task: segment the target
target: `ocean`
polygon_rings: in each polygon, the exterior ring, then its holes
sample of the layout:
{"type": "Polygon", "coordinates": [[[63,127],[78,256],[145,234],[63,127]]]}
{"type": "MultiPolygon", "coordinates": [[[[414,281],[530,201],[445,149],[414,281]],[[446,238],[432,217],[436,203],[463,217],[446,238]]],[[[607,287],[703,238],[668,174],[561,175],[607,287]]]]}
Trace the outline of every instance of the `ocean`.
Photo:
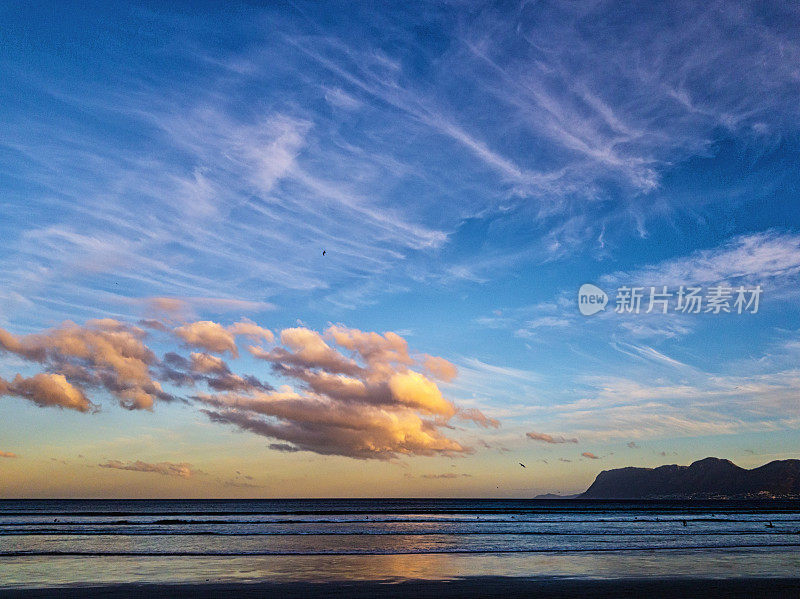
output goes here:
{"type": "Polygon", "coordinates": [[[452,579],[468,576],[582,577],[589,578],[640,577],[794,577],[800,568],[800,502],[770,501],[730,501],[708,502],[648,501],[378,499],[313,499],[301,500],[0,500],[0,588],[139,582],[177,583],[283,581],[452,579]]]}

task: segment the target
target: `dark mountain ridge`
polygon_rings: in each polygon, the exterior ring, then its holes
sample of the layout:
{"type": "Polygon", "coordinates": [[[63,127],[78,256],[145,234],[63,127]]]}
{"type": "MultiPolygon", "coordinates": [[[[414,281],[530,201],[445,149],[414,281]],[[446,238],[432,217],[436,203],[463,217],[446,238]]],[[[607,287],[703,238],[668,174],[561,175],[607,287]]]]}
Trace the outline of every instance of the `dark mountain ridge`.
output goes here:
{"type": "Polygon", "coordinates": [[[700,498],[773,498],[800,497],[800,460],[794,459],[772,461],[762,466],[750,470],[742,468],[725,459],[709,457],[695,462],[688,466],[666,465],[655,468],[626,467],[601,472],[590,487],[577,498],[584,499],[700,498]]]}

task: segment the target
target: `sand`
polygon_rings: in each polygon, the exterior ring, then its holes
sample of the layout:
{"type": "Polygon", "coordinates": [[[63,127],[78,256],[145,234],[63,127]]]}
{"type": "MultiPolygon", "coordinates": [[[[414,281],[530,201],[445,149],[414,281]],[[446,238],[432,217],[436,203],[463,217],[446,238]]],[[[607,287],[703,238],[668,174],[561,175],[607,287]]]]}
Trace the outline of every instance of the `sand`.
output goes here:
{"type": "Polygon", "coordinates": [[[352,598],[395,597],[405,599],[438,599],[482,597],[500,597],[510,599],[525,597],[546,598],[584,598],[588,597],[632,599],[663,597],[690,598],[705,598],[800,597],[800,579],[743,578],[718,580],[704,579],[612,579],[608,580],[586,579],[490,577],[469,577],[450,581],[415,580],[399,582],[349,582],[315,583],[302,582],[280,583],[261,582],[245,583],[169,584],[124,584],[100,586],[83,586],[31,589],[0,589],[0,598],[50,599],[119,598],[153,599],[159,597],[190,598],[237,598],[275,597],[292,599],[337,598],[352,598]]]}

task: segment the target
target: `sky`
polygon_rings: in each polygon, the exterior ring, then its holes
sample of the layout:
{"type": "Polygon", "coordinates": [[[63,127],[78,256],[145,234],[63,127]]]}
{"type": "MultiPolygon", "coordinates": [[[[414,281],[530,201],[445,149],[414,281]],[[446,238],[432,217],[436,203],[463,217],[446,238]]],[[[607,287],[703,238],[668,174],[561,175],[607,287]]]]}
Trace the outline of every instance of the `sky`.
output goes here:
{"type": "Polygon", "coordinates": [[[690,462],[714,455],[747,467],[800,456],[800,101],[800,9],[783,2],[278,2],[3,3],[0,16],[0,497],[517,497],[583,491],[602,469],[690,462]],[[602,309],[588,315],[590,293],[602,309]]]}

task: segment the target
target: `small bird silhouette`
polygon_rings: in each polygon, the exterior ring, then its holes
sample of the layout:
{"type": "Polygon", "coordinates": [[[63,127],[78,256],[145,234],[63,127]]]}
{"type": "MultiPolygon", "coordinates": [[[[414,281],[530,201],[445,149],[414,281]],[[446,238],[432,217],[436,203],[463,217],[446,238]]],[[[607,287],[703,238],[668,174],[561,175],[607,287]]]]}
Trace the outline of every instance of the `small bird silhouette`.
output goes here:
{"type": "Polygon", "coordinates": [[[524,468],[526,468],[526,465],[520,462],[519,465],[524,468]]]}
{"type": "Polygon", "coordinates": [[[323,250],[322,253],[323,256],[327,255],[326,254],[326,250],[323,250]]]}

